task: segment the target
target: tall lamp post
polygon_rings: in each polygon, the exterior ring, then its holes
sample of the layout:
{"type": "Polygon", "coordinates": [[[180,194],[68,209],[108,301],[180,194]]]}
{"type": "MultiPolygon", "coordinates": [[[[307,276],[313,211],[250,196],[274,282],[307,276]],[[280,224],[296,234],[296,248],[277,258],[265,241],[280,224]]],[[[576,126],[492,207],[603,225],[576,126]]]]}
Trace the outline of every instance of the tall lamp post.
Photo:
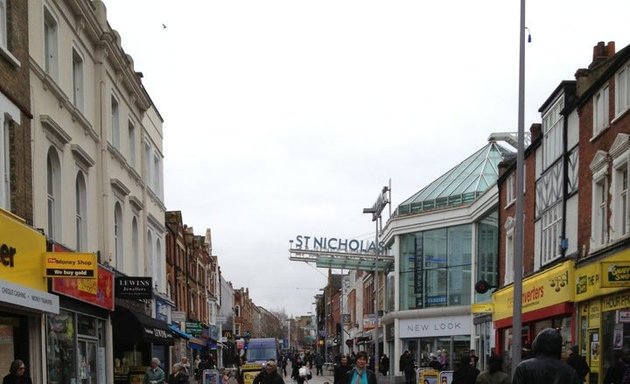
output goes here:
{"type": "Polygon", "coordinates": [[[375,248],[375,271],[374,275],[375,297],[376,323],[375,332],[375,336],[373,341],[374,345],[374,368],[375,372],[379,372],[379,336],[380,332],[379,311],[379,292],[380,288],[379,279],[379,256],[380,252],[379,237],[379,222],[381,218],[381,214],[383,210],[389,202],[389,196],[388,194],[390,190],[389,186],[385,186],[382,190],[373,206],[370,208],[364,208],[362,213],[372,214],[372,219],[375,223],[375,240],[374,244],[375,248]]]}
{"type": "Polygon", "coordinates": [[[524,197],[522,192],[524,189],[524,98],[525,74],[525,0],[520,0],[519,50],[519,80],[518,113],[517,151],[516,204],[514,242],[514,258],[513,262],[514,270],[513,272],[514,282],[512,342],[512,355],[511,372],[513,378],[517,367],[521,360],[522,348],[522,318],[521,314],[522,300],[522,271],[523,239],[524,197]]]}

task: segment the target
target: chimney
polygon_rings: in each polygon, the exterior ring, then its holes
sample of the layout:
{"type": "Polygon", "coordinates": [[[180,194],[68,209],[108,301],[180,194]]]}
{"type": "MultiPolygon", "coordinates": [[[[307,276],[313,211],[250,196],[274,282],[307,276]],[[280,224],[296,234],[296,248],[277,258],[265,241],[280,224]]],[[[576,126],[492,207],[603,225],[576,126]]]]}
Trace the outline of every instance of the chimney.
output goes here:
{"type": "Polygon", "coordinates": [[[531,142],[533,142],[540,138],[542,134],[542,124],[538,123],[533,123],[530,127],[530,132],[531,142]]]}
{"type": "Polygon", "coordinates": [[[613,57],[615,53],[615,42],[610,42],[606,45],[603,41],[599,41],[597,45],[593,47],[593,59],[591,64],[589,66],[589,70],[595,67],[609,58],[613,57]]]}

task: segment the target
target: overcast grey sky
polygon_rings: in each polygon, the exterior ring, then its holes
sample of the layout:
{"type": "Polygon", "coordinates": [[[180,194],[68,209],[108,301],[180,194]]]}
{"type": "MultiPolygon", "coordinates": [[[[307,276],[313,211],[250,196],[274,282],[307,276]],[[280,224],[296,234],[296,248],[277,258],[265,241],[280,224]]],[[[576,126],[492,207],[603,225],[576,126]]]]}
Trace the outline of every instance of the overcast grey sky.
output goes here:
{"type": "MultiPolygon", "coordinates": [[[[249,287],[254,303],[271,310],[285,309],[288,315],[301,315],[313,310],[313,297],[325,283],[325,270],[289,260],[288,242],[298,234],[364,239],[373,237],[373,223],[361,210],[372,205],[383,186],[391,179],[393,208],[484,145],[491,132],[517,131],[519,0],[440,1],[250,0],[215,1],[105,0],[110,25],[121,34],[123,49],[134,58],[136,71],[144,72],[144,84],[164,119],[165,201],[168,210],[181,210],[185,221],[200,235],[212,228],[214,250],[224,275],[236,288],[249,287]]],[[[618,51],[630,43],[627,22],[629,0],[540,0],[527,3],[527,22],[533,41],[526,46],[526,128],[541,120],[537,110],[562,80],[573,80],[576,70],[590,65],[593,47],[599,41],[615,41],[618,51]]]]}

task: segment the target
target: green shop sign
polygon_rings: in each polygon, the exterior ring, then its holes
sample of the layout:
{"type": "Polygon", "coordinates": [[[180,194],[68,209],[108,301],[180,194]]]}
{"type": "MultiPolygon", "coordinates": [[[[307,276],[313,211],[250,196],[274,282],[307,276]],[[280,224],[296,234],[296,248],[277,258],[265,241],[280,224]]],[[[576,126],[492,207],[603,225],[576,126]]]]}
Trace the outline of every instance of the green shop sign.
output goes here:
{"type": "Polygon", "coordinates": [[[603,278],[601,283],[601,287],[630,287],[630,262],[622,262],[602,262],[602,274],[603,278]]]}
{"type": "Polygon", "coordinates": [[[201,323],[197,322],[186,322],[186,332],[191,334],[194,335],[200,335],[202,332],[202,328],[201,323]]]}

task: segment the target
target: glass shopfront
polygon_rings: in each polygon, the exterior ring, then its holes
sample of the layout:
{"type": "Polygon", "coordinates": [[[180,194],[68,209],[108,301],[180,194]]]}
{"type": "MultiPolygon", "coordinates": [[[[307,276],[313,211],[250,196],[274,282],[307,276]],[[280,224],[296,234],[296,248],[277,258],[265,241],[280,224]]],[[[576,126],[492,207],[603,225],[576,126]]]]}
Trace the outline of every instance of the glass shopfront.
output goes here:
{"type": "Polygon", "coordinates": [[[452,227],[401,235],[400,264],[400,309],[404,310],[446,306],[453,305],[470,305],[471,295],[472,225],[461,225],[452,227]]]}
{"type": "Polygon", "coordinates": [[[49,383],[58,383],[103,384],[107,382],[107,376],[105,366],[105,320],[99,318],[61,309],[59,315],[47,315],[47,360],[49,383]]]}

